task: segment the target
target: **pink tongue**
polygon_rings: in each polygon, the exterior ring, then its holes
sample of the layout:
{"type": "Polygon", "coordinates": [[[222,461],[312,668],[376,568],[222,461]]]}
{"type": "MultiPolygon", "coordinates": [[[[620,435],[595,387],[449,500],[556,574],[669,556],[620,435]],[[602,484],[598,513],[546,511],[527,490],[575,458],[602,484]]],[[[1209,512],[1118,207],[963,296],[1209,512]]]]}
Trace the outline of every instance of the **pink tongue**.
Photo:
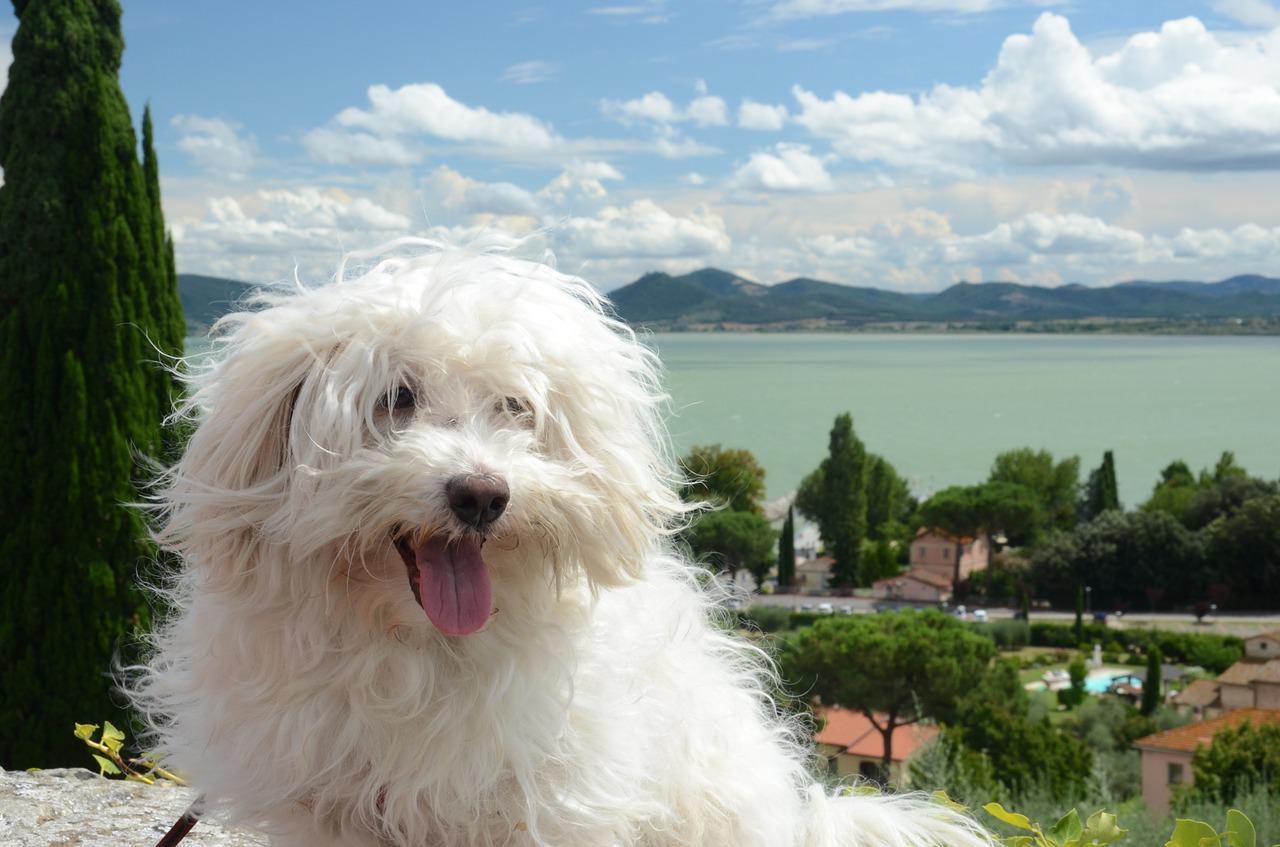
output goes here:
{"type": "Polygon", "coordinates": [[[414,550],[419,574],[419,595],[423,609],[437,629],[448,635],[467,635],[477,631],[488,621],[492,608],[492,596],[490,579],[480,552],[482,542],[473,538],[449,541],[435,536],[414,550]]]}

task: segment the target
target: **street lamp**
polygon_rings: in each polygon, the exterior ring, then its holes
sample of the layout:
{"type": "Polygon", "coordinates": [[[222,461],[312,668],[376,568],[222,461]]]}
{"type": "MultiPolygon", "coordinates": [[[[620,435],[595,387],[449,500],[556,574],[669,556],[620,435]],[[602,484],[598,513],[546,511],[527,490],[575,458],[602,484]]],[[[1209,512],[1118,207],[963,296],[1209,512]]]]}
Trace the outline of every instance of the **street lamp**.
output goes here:
{"type": "Polygon", "coordinates": [[[1091,600],[1091,586],[1085,586],[1086,600],[1086,612],[1090,615],[1092,615],[1091,600]]]}

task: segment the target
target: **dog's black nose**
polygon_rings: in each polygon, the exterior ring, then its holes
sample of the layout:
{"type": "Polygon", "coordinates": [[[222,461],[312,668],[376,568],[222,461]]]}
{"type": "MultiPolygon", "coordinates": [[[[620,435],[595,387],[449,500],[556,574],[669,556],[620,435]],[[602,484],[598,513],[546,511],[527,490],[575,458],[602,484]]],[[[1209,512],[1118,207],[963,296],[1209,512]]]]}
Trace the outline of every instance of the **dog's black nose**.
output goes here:
{"type": "Polygon", "coordinates": [[[451,477],[444,486],[450,509],[460,521],[478,530],[483,529],[498,519],[504,512],[509,500],[509,488],[505,481],[496,476],[484,474],[464,474],[451,477]]]}

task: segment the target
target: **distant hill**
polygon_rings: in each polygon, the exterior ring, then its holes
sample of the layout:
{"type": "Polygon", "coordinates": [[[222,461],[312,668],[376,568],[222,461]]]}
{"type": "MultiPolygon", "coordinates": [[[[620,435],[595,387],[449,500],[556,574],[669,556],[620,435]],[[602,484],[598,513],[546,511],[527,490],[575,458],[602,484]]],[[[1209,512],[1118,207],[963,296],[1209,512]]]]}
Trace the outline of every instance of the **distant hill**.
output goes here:
{"type": "Polygon", "coordinates": [[[238,301],[257,285],[235,280],[192,274],[178,274],[177,278],[179,293],[186,320],[188,335],[202,335],[221,316],[231,311],[238,301]]]}
{"type": "Polygon", "coordinates": [[[957,284],[932,295],[907,294],[874,288],[846,286],[802,277],[768,287],[717,269],[709,268],[679,276],[652,272],[610,294],[619,315],[630,323],[660,329],[702,329],[732,326],[747,328],[853,328],[869,325],[905,323],[955,323],[985,325],[1032,322],[1101,320],[1220,321],[1234,318],[1280,320],[1280,279],[1257,276],[1237,276],[1217,283],[1135,281],[1097,288],[1074,284],[1051,288],[999,282],[957,284]]]}
{"type": "MultiPolygon", "coordinates": [[[[1075,284],[1051,288],[999,282],[957,284],[934,294],[909,294],[868,287],[854,287],[802,277],[766,286],[713,267],[678,276],[654,272],[609,293],[618,315],[633,325],[662,329],[851,329],[900,324],[956,324],[1005,329],[1061,322],[1103,321],[1222,322],[1234,319],[1270,321],[1280,332],[1280,279],[1254,275],[1238,276],[1213,283],[1186,281],[1132,281],[1096,288],[1075,284]]],[[[248,282],[191,274],[178,274],[178,285],[190,335],[202,334],[256,286],[248,282]]]]}

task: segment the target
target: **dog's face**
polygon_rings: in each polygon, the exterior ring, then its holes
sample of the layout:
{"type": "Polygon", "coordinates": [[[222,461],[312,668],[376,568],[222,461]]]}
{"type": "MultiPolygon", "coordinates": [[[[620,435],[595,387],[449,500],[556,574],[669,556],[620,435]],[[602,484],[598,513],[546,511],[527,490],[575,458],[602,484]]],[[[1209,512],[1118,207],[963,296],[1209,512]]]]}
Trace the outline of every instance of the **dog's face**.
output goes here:
{"type": "Polygon", "coordinates": [[[235,316],[224,348],[194,381],[195,433],[165,492],[169,515],[160,540],[182,552],[213,589],[283,593],[296,598],[338,591],[384,623],[432,626],[445,635],[466,635],[483,629],[493,610],[495,581],[505,592],[553,589],[563,580],[584,577],[593,587],[617,584],[638,575],[680,509],[664,444],[653,355],[603,312],[588,286],[540,265],[507,258],[444,253],[416,262],[387,262],[358,280],[266,300],[266,309],[235,316]]]}

